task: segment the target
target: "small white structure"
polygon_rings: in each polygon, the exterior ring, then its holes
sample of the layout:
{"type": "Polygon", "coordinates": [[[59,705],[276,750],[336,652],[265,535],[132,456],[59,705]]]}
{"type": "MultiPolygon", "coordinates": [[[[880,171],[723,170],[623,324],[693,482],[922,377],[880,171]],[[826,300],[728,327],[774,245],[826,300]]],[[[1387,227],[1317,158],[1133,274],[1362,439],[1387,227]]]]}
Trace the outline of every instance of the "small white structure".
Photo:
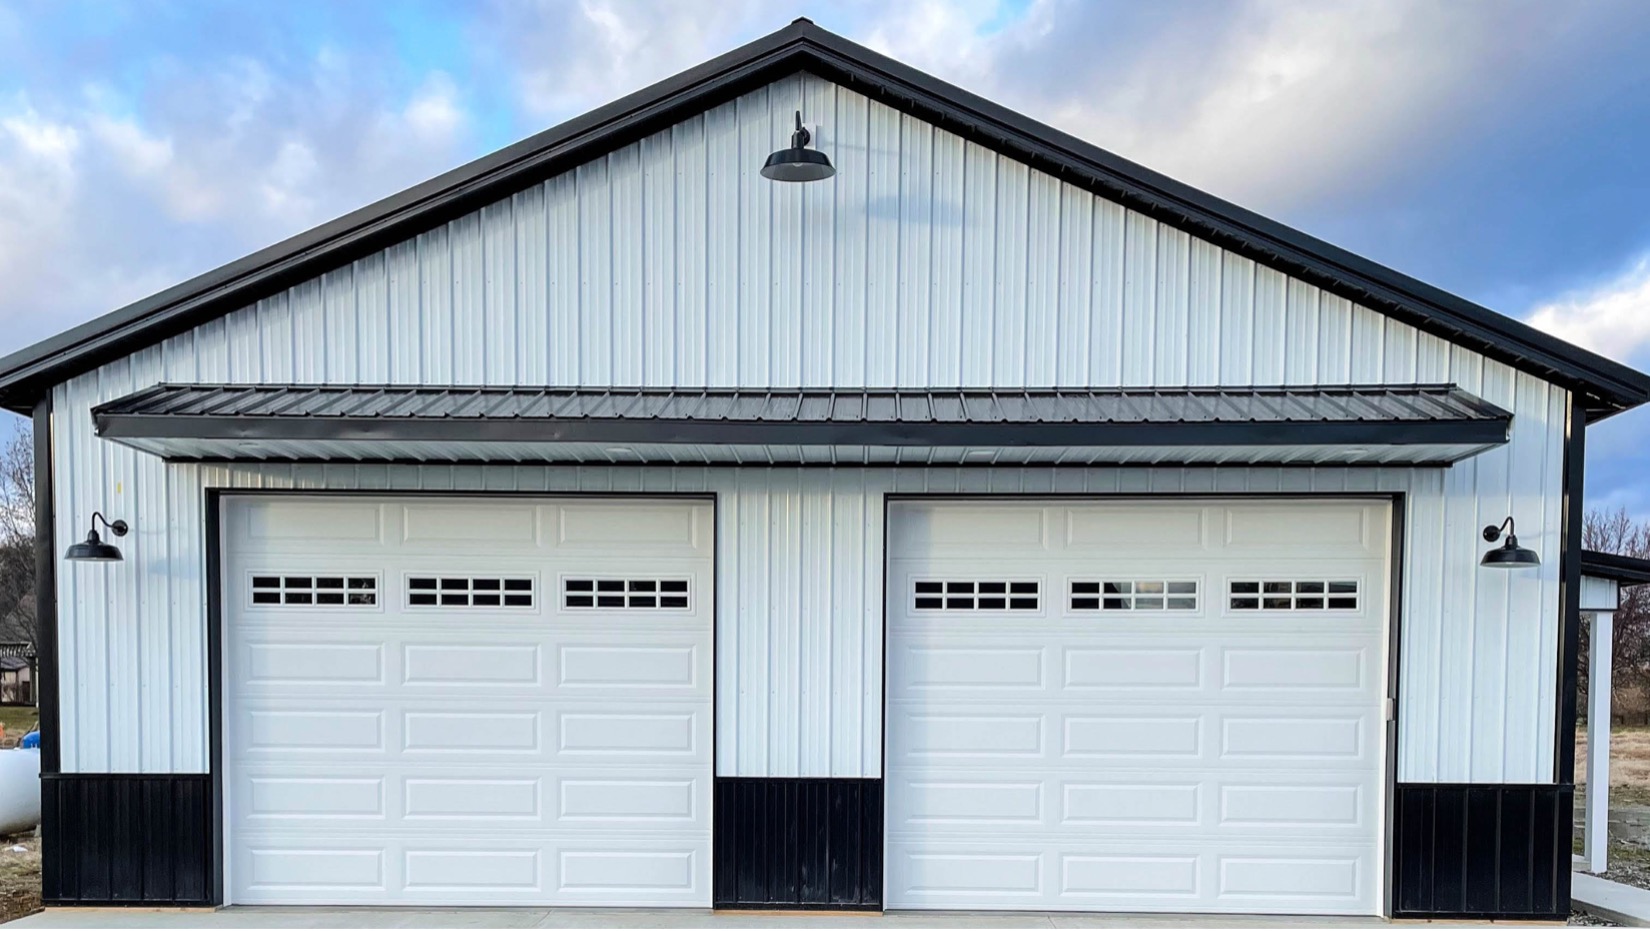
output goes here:
{"type": "Polygon", "coordinates": [[[1650,582],[1650,561],[1585,550],[1582,559],[1583,578],[1580,594],[1580,608],[1583,614],[1591,617],[1589,644],[1587,725],[1588,751],[1586,766],[1586,809],[1583,821],[1584,851],[1580,861],[1590,873],[1603,873],[1608,867],[1608,831],[1612,705],[1613,626],[1622,588],[1650,582]]]}

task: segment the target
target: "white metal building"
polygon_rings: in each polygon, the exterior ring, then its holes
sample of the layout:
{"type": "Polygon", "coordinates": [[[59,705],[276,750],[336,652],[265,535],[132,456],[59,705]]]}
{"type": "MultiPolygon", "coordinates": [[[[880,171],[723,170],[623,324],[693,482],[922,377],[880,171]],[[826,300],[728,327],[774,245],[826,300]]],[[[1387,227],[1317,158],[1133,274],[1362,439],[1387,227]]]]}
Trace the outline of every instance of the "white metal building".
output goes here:
{"type": "Polygon", "coordinates": [[[803,22],[389,199],[1,360],[0,402],[35,417],[43,539],[40,579],[47,899],[56,903],[535,904],[1265,912],[1552,918],[1568,913],[1584,425],[1650,399],[1650,378],[1144,169],[803,22]],[[96,515],[125,524],[117,565],[61,559],[96,515]],[[809,140],[771,165],[834,166],[834,178],[792,184],[763,177],[801,114],[809,140]]]}

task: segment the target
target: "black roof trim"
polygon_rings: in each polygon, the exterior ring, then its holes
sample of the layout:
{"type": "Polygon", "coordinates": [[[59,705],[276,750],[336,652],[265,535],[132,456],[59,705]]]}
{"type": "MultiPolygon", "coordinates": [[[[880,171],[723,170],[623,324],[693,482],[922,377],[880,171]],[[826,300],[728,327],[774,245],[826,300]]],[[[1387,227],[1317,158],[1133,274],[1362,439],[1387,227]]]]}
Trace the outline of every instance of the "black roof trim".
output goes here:
{"type": "Polygon", "coordinates": [[[1650,401],[1650,377],[1461,298],[1178,182],[865,48],[801,19],[788,26],[689,70],[409,189],[0,359],[0,406],[26,411],[49,386],[374,252],[509,195],[779,78],[801,71],[813,72],[1200,237],[1582,394],[1583,407],[1606,413],[1650,401]]]}
{"type": "Polygon", "coordinates": [[[1149,389],[932,389],[505,388],[476,386],[160,385],[99,406],[92,412],[97,435],[117,441],[156,440],[657,444],[916,447],[1191,446],[1456,446],[1466,454],[1506,443],[1512,415],[1450,385],[1149,389]]]}
{"type": "Polygon", "coordinates": [[[1592,550],[1582,550],[1581,555],[1581,575],[1610,579],[1626,586],[1650,583],[1650,559],[1646,559],[1592,550]]]}

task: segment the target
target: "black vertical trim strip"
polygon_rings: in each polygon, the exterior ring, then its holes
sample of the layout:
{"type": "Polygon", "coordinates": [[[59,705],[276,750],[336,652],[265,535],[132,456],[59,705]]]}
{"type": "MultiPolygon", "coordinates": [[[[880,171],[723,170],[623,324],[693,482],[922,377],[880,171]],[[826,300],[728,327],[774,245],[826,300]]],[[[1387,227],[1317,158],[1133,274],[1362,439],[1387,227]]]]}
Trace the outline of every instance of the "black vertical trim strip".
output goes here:
{"type": "MultiPolygon", "coordinates": [[[[1580,604],[1582,533],[1584,511],[1586,411],[1572,394],[1570,401],[1563,466],[1562,547],[1560,555],[1561,601],[1559,623],[1558,696],[1554,778],[1557,783],[1573,785],[1575,781],[1575,747],[1580,629],[1580,604]]],[[[1573,822],[1573,812],[1565,820],[1573,822]]]]}
{"type": "MultiPolygon", "coordinates": [[[[1380,865],[1384,876],[1391,877],[1395,874],[1394,848],[1395,822],[1399,814],[1396,807],[1396,790],[1398,773],[1400,697],[1405,554],[1407,550],[1407,495],[1397,492],[1390,500],[1388,607],[1387,656],[1384,717],[1387,710],[1391,711],[1390,720],[1384,721],[1385,759],[1382,788],[1387,816],[1381,827],[1383,855],[1380,865]]],[[[1383,915],[1390,916],[1395,912],[1395,883],[1389,879],[1384,885],[1383,915]]]]}
{"type": "Polygon", "coordinates": [[[882,783],[881,779],[721,777],[715,779],[713,898],[716,908],[750,908],[880,910],[882,899],[882,783]]]}
{"type": "MultiPolygon", "coordinates": [[[[61,769],[60,730],[58,696],[56,555],[53,467],[52,400],[48,391],[33,407],[36,578],[35,587],[36,614],[37,692],[40,738],[40,761],[42,774],[55,773],[61,769]]],[[[54,838],[43,836],[43,855],[47,858],[56,855],[54,838]]]]}
{"type": "Polygon", "coordinates": [[[215,904],[224,904],[225,844],[224,808],[226,801],[223,784],[225,767],[223,749],[223,675],[222,671],[223,627],[221,492],[217,489],[207,489],[204,498],[204,526],[207,628],[206,633],[208,701],[210,796],[202,802],[210,806],[212,827],[209,848],[212,863],[209,888],[202,891],[202,896],[215,904]]]}
{"type": "Polygon", "coordinates": [[[731,844],[733,839],[715,831],[716,813],[721,804],[721,795],[714,788],[720,757],[719,747],[723,738],[719,724],[721,703],[720,653],[718,643],[722,626],[722,605],[720,585],[723,537],[721,530],[721,494],[717,491],[708,491],[712,512],[711,528],[712,542],[711,579],[711,619],[712,625],[710,646],[711,682],[711,747],[710,776],[713,788],[711,795],[711,814],[713,829],[710,874],[713,901],[719,898],[724,880],[718,865],[726,861],[722,856],[724,844],[731,844]]]}

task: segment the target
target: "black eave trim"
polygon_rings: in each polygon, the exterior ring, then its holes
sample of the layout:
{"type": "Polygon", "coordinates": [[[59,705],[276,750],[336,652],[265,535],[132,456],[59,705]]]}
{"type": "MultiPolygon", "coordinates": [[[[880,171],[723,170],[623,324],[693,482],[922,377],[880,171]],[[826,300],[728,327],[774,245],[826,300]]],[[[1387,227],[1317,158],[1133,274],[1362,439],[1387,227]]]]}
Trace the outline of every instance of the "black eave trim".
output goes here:
{"type": "Polygon", "coordinates": [[[1154,172],[800,20],[738,49],[355,212],[0,359],[0,405],[26,411],[42,389],[472,211],[772,81],[801,71],[815,73],[993,149],[1265,264],[1588,396],[1587,408],[1609,413],[1650,401],[1650,377],[1492,311],[1154,172]]]}

